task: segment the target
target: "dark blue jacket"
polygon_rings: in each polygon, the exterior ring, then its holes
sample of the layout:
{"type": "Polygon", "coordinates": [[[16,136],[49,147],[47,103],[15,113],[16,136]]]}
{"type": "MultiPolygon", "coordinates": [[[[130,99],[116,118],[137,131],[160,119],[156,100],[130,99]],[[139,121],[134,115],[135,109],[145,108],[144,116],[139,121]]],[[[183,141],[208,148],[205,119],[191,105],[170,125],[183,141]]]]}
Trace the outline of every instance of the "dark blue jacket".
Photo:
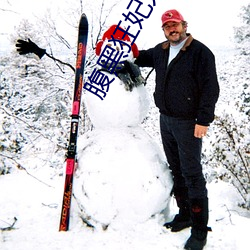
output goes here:
{"type": "Polygon", "coordinates": [[[184,45],[178,54],[168,66],[169,46],[169,42],[164,42],[157,45],[153,48],[146,50],[141,50],[135,62],[139,67],[153,67],[156,72],[156,85],[154,95],[155,102],[161,113],[169,116],[187,119],[196,119],[197,124],[208,126],[213,121],[215,105],[218,99],[219,93],[219,86],[216,72],[215,59],[213,53],[202,43],[194,39],[190,34],[184,45]]]}

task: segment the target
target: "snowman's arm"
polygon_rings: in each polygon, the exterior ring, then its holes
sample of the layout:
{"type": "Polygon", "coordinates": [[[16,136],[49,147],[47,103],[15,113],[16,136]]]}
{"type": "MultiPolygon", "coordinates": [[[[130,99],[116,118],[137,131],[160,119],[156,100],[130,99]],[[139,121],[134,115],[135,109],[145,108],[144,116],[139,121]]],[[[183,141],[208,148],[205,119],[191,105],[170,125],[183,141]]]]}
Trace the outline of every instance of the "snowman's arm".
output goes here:
{"type": "Polygon", "coordinates": [[[33,53],[37,55],[40,59],[45,55],[57,62],[58,62],[61,64],[65,65],[69,67],[75,72],[75,68],[70,64],[63,62],[60,60],[47,53],[46,50],[39,47],[33,42],[28,38],[28,41],[23,41],[25,40],[18,39],[16,45],[17,51],[20,55],[24,55],[29,53],[33,53]]]}

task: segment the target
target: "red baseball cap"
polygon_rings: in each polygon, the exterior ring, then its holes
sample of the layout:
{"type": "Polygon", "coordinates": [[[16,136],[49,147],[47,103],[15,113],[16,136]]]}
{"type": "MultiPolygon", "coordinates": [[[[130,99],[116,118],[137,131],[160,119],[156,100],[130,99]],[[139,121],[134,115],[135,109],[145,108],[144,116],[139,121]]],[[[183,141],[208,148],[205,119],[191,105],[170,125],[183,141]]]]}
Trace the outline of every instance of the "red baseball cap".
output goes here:
{"type": "Polygon", "coordinates": [[[164,13],[161,18],[162,22],[162,27],[168,22],[172,21],[173,22],[180,22],[184,21],[184,18],[183,17],[177,10],[173,9],[174,10],[169,10],[164,13]]]}

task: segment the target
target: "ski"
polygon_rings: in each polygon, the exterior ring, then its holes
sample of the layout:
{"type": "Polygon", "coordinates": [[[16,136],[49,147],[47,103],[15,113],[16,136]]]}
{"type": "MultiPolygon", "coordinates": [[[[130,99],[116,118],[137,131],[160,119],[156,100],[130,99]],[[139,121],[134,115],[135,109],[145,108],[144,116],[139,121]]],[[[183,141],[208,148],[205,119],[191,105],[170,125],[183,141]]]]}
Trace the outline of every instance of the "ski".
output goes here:
{"type": "Polygon", "coordinates": [[[77,139],[81,99],[83,84],[83,79],[85,63],[88,32],[88,21],[86,15],[82,14],[79,24],[78,36],[77,53],[76,61],[75,78],[74,92],[72,110],[71,121],[70,136],[69,143],[67,151],[66,168],[66,173],[65,180],[63,197],[59,231],[67,231],[69,228],[70,210],[72,193],[73,181],[73,176],[76,164],[77,164],[76,151],[77,153],[77,139]]]}

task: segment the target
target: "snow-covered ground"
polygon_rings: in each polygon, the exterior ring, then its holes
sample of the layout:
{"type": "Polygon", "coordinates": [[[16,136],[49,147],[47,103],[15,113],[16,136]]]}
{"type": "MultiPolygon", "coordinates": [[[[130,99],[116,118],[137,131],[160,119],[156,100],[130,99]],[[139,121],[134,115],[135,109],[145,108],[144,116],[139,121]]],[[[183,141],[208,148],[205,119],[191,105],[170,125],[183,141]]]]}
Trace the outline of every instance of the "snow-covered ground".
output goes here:
{"type": "MultiPolygon", "coordinates": [[[[61,208],[62,189],[64,180],[63,177],[46,180],[46,184],[42,183],[28,174],[23,170],[10,175],[0,176],[0,242],[2,250],[41,250],[45,249],[52,250],[77,249],[94,250],[104,249],[109,250],[151,250],[182,249],[185,241],[189,236],[189,228],[178,233],[172,233],[162,226],[163,221],[160,216],[129,228],[121,229],[117,230],[109,228],[105,231],[101,228],[94,229],[85,227],[78,216],[78,208],[74,199],[72,201],[72,217],[69,231],[63,232],[58,231],[61,208]],[[11,230],[3,230],[8,227],[14,222],[14,218],[18,219],[11,230]]],[[[250,240],[249,239],[250,217],[245,210],[240,209],[237,204],[241,199],[235,189],[231,185],[222,182],[208,184],[210,203],[210,216],[209,223],[213,231],[208,234],[208,242],[205,249],[232,250],[246,250],[250,240]]],[[[174,201],[172,199],[170,210],[173,215],[176,210],[174,201]]],[[[41,177],[44,173],[29,173],[45,181],[41,177]]]]}
{"type": "MultiPolygon", "coordinates": [[[[25,146],[25,153],[19,161],[25,169],[12,169],[12,174],[0,175],[0,250],[7,250],[60,250],[69,249],[78,250],[82,249],[87,250],[161,250],[182,249],[190,233],[190,228],[177,233],[172,233],[162,226],[166,220],[171,220],[177,210],[174,199],[170,199],[167,219],[160,213],[149,219],[122,227],[115,227],[111,224],[105,231],[100,224],[93,228],[87,227],[82,221],[78,198],[73,197],[71,213],[70,230],[66,232],[58,232],[59,227],[64,181],[64,176],[60,175],[62,171],[61,167],[65,165],[63,156],[53,169],[49,164],[39,164],[42,160],[47,160],[53,153],[51,141],[41,140],[33,142],[45,156],[30,153],[32,145],[25,146]]],[[[209,225],[213,230],[208,235],[208,241],[204,250],[214,249],[219,250],[245,250],[249,248],[250,211],[239,207],[237,203],[242,203],[242,198],[236,188],[230,184],[222,181],[208,183],[210,216],[209,225]]],[[[158,144],[159,142],[158,111],[155,107],[151,98],[149,114],[146,122],[142,126],[158,144]]],[[[214,48],[218,64],[224,66],[225,57],[232,57],[233,50],[224,48],[214,48]]],[[[128,152],[124,148],[128,142],[123,139],[127,136],[109,139],[108,135],[104,141],[108,144],[121,141],[122,145],[116,148],[123,148],[124,157],[128,152]]],[[[226,84],[222,89],[223,98],[220,99],[220,107],[224,107],[223,102],[227,97],[226,93],[232,90],[226,84]]],[[[143,194],[140,189],[133,188],[134,197],[139,197],[143,194]]],[[[141,139],[140,150],[146,154],[148,154],[142,144],[146,142],[141,139]]],[[[144,206],[142,213],[146,214],[153,206],[144,206]]],[[[93,142],[97,149],[100,142],[91,137],[93,142]]],[[[147,87],[151,95],[154,88],[149,83],[147,87]]],[[[137,176],[142,179],[142,170],[137,170],[137,176]]],[[[79,140],[79,148],[83,149],[86,145],[80,146],[82,140],[79,140]]],[[[137,160],[137,153],[130,160],[137,160]]],[[[109,113],[112,119],[114,115],[113,111],[109,113]]],[[[95,179],[92,178],[92,185],[95,186],[95,179]]],[[[154,77],[154,73],[150,76],[151,82],[154,77]]],[[[236,67],[229,65],[230,70],[236,67]]],[[[94,156],[95,152],[88,148],[94,156]]],[[[83,166],[86,158],[82,158],[83,166]]],[[[129,102],[134,108],[135,103],[129,102]]],[[[80,186],[75,184],[74,189],[80,186]]],[[[122,101],[118,97],[117,102],[122,101]]],[[[83,206],[84,200],[80,200],[83,206]]],[[[103,118],[99,118],[103,123],[103,118]]],[[[111,110],[107,108],[103,110],[111,110]]]]}

